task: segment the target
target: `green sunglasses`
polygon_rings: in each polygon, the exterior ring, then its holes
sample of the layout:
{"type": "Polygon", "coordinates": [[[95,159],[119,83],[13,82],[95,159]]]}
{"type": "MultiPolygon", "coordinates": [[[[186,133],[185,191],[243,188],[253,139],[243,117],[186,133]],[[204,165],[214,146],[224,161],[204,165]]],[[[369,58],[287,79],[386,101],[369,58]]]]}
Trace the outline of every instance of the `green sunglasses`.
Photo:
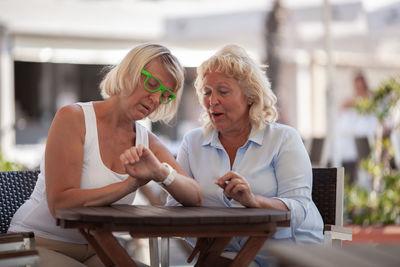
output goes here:
{"type": "Polygon", "coordinates": [[[146,90],[152,93],[154,93],[161,90],[160,101],[161,103],[166,104],[170,103],[172,100],[176,98],[176,95],[170,90],[164,87],[158,78],[157,78],[153,75],[147,71],[143,69],[141,73],[147,76],[144,82],[144,86],[146,90]]]}

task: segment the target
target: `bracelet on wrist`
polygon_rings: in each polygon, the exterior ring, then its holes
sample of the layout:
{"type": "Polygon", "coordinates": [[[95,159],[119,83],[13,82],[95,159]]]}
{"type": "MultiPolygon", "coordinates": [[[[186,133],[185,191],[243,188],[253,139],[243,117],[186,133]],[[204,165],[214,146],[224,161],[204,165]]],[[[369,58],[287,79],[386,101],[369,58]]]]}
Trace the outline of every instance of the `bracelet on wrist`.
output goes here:
{"type": "Polygon", "coordinates": [[[176,177],[176,172],[169,164],[164,162],[165,163],[161,163],[168,168],[169,172],[168,176],[162,181],[158,183],[166,187],[173,183],[176,177]]]}

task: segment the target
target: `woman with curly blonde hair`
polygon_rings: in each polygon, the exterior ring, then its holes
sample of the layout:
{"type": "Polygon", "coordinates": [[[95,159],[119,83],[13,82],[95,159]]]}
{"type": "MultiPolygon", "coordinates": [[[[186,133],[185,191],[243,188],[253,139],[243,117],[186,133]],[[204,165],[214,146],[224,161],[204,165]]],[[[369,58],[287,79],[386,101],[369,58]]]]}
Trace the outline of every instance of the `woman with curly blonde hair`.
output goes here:
{"type": "MultiPolygon", "coordinates": [[[[204,123],[202,128],[194,129],[185,135],[177,157],[178,162],[185,172],[199,183],[204,193],[203,205],[210,206],[265,208],[291,211],[291,227],[278,229],[273,238],[288,242],[319,243],[323,241],[323,220],[311,198],[312,180],[312,170],[310,160],[300,137],[296,130],[291,127],[277,123],[276,97],[271,90],[269,82],[264,72],[248,55],[244,49],[236,45],[227,45],[198,67],[195,85],[199,101],[204,110],[202,117],[204,123]]],[[[247,240],[237,237],[226,247],[223,256],[233,258],[247,240]]],[[[252,265],[267,266],[266,250],[262,248],[252,265]]],[[[175,200],[170,197],[169,205],[176,204],[175,200]]]]}

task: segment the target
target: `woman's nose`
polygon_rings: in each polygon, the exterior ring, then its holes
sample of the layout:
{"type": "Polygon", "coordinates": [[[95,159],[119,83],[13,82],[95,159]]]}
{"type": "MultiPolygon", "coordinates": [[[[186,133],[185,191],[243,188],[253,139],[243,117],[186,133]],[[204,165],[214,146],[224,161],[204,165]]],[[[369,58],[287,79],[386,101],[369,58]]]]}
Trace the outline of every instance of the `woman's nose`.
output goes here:
{"type": "Polygon", "coordinates": [[[210,96],[209,101],[210,105],[215,105],[217,104],[219,100],[217,94],[213,92],[210,94],[210,96]]]}
{"type": "Polygon", "coordinates": [[[149,97],[152,101],[154,103],[158,103],[160,102],[161,90],[156,92],[150,93],[149,97]]]}

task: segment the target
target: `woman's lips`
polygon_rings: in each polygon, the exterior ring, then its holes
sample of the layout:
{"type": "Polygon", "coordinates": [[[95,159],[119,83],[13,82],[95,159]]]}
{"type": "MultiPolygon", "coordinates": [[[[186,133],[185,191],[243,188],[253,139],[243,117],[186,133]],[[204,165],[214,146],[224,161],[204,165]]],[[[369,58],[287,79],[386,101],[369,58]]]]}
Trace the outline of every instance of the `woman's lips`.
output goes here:
{"type": "Polygon", "coordinates": [[[142,105],[149,113],[151,109],[151,107],[150,106],[143,104],[142,105]]]}
{"type": "Polygon", "coordinates": [[[222,117],[223,115],[223,113],[221,112],[210,112],[212,118],[214,119],[218,119],[222,117]]]}

